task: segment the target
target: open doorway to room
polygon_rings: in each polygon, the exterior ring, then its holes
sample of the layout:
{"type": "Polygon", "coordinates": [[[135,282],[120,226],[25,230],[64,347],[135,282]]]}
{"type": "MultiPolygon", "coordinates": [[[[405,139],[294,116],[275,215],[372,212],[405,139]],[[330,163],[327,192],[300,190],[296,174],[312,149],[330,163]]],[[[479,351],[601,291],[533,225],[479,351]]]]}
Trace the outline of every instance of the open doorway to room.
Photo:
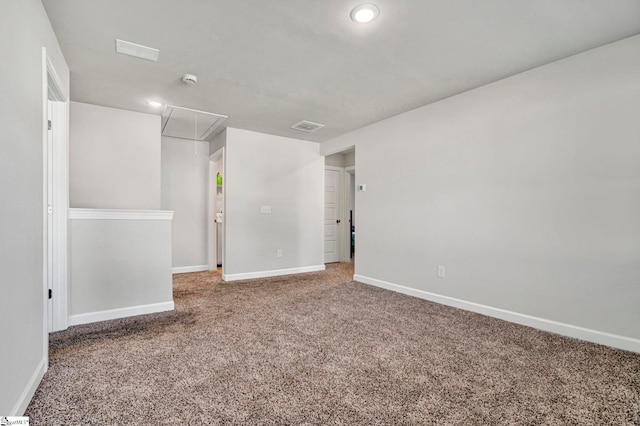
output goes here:
{"type": "Polygon", "coordinates": [[[352,262],[354,258],[355,204],[355,146],[325,157],[325,186],[324,209],[324,263],[347,262],[352,262]]]}
{"type": "Polygon", "coordinates": [[[224,172],[224,148],[221,148],[209,157],[209,195],[208,218],[208,269],[211,271],[221,268],[221,273],[224,274],[224,214],[225,189],[224,172]]]}

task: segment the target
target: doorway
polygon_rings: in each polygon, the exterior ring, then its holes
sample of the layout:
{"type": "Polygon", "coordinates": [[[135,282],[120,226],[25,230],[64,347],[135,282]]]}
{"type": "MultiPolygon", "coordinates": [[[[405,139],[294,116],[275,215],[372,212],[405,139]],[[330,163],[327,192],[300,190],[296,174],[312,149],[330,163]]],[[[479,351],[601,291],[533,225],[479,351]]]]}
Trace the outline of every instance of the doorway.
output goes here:
{"type": "Polygon", "coordinates": [[[354,226],[355,202],[355,147],[351,147],[343,151],[325,157],[325,183],[324,206],[324,263],[345,262],[351,262],[354,254],[352,247],[354,226]]]}
{"type": "Polygon", "coordinates": [[[208,267],[209,271],[214,271],[221,267],[221,273],[224,274],[225,241],[224,243],[225,233],[224,229],[225,227],[224,215],[225,207],[225,178],[224,180],[225,151],[224,146],[209,157],[209,181],[208,214],[208,223],[207,227],[208,233],[207,243],[208,251],[208,267]]]}

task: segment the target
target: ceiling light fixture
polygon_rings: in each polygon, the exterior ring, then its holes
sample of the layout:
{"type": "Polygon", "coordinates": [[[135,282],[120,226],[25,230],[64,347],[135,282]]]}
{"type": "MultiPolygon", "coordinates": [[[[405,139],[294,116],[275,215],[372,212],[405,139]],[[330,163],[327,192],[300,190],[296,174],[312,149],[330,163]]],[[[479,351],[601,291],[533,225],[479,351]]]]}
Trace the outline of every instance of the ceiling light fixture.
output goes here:
{"type": "Polygon", "coordinates": [[[359,23],[368,23],[374,20],[379,14],[379,9],[375,5],[371,4],[362,4],[355,7],[351,12],[350,16],[353,21],[359,23]]]}
{"type": "Polygon", "coordinates": [[[148,100],[147,103],[150,106],[156,108],[161,107],[163,104],[161,102],[150,100],[148,100]]]}

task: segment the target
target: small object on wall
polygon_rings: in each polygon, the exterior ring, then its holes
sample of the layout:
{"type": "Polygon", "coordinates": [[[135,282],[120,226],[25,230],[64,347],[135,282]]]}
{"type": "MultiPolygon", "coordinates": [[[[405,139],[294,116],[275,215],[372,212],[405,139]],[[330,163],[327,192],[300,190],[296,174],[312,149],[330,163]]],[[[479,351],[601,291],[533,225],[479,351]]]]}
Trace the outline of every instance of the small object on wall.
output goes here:
{"type": "Polygon", "coordinates": [[[359,185],[358,186],[358,191],[363,192],[367,191],[366,190],[366,184],[361,184],[359,185]]]}
{"type": "Polygon", "coordinates": [[[217,186],[222,186],[222,177],[220,173],[221,172],[217,172],[216,178],[217,186]]]}

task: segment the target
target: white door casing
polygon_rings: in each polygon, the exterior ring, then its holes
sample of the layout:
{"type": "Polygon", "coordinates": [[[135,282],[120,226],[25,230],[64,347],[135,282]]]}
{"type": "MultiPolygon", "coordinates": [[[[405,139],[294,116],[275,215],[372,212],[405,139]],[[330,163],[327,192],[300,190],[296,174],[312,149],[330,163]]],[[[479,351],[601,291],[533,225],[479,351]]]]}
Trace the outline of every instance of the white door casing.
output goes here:
{"type": "Polygon", "coordinates": [[[224,221],[220,228],[221,236],[218,236],[218,228],[216,221],[216,214],[220,209],[224,214],[224,189],[225,179],[223,178],[221,191],[223,196],[219,198],[216,175],[219,171],[224,176],[224,164],[225,160],[224,153],[224,147],[209,156],[209,186],[208,191],[209,195],[208,204],[208,237],[207,241],[208,253],[208,267],[209,271],[217,270],[218,261],[218,257],[222,257],[222,271],[224,272],[225,265],[224,258],[224,221]],[[221,247],[218,247],[218,237],[222,242],[221,247]],[[218,250],[223,252],[219,254],[218,250]]]}
{"type": "MultiPolygon", "coordinates": [[[[46,48],[42,48],[43,68],[43,167],[43,213],[44,219],[43,244],[44,293],[46,310],[44,315],[45,329],[49,332],[63,330],[68,327],[67,293],[67,230],[68,202],[68,100],[65,96],[61,80],[46,53],[46,48]],[[50,289],[52,298],[48,299],[50,289]]],[[[48,346],[48,336],[44,336],[46,346],[48,346]]]]}
{"type": "MultiPolygon", "coordinates": [[[[53,116],[53,101],[47,100],[47,135],[46,158],[46,178],[47,182],[46,189],[46,207],[47,211],[46,234],[46,251],[47,255],[45,261],[47,265],[46,286],[49,294],[52,294],[54,286],[53,282],[54,270],[53,258],[54,256],[53,230],[53,207],[54,203],[53,198],[53,136],[52,128],[53,116]]],[[[47,331],[50,332],[54,331],[54,327],[53,323],[54,319],[54,309],[52,299],[48,297],[47,306],[48,317],[47,320],[47,331]]]]}

